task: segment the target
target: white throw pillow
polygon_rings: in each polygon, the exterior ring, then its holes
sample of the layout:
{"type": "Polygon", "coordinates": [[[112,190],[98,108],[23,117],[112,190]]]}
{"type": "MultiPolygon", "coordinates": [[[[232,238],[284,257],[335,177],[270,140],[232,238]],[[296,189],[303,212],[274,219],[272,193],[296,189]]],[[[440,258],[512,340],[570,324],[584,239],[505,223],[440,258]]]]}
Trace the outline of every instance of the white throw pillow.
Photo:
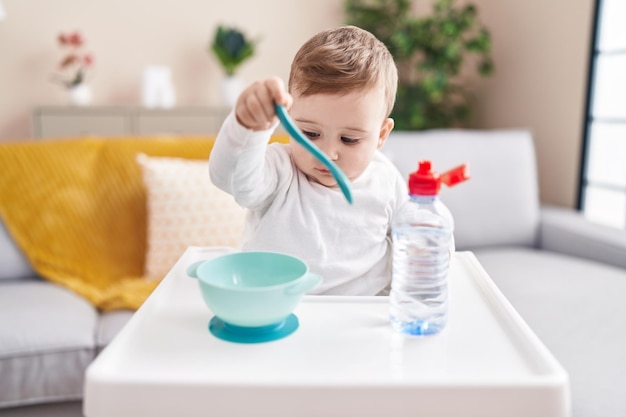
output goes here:
{"type": "Polygon", "coordinates": [[[137,161],[141,169],[147,196],[147,249],[144,274],[146,279],[161,279],[167,274],[188,246],[222,246],[237,247],[243,230],[245,215],[245,210],[236,203],[233,197],[214,186],[210,181],[208,171],[208,161],[169,157],[153,157],[138,153],[137,161]]]}

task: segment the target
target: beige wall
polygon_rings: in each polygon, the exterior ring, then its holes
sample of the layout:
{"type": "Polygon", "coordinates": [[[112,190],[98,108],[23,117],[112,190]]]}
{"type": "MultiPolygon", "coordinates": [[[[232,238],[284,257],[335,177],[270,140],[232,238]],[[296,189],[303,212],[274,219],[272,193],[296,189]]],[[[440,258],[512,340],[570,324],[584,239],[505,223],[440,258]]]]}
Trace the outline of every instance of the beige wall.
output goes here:
{"type": "Polygon", "coordinates": [[[486,128],[525,127],[532,129],[535,139],[538,158],[541,198],[544,203],[573,207],[576,203],[584,113],[587,70],[587,63],[589,55],[594,0],[526,0],[522,1],[504,0],[476,0],[482,19],[492,31],[494,55],[496,59],[497,73],[488,82],[481,82],[473,125],[486,128]]]}
{"type": "Polygon", "coordinates": [[[152,64],[165,65],[171,67],[178,105],[220,104],[219,81],[223,74],[214,57],[206,50],[217,24],[233,25],[245,30],[248,35],[261,38],[257,55],[241,67],[240,75],[247,81],[274,75],[287,78],[292,55],[303,42],[321,29],[339,24],[342,18],[342,2],[338,0],[295,1],[290,0],[1,0],[7,12],[7,19],[0,23],[0,140],[29,138],[30,134],[29,113],[34,106],[66,103],[62,87],[51,82],[50,78],[61,55],[56,40],[59,31],[80,30],[87,41],[87,49],[94,52],[95,64],[90,79],[95,105],[141,104],[141,78],[144,67],[152,64]]]}
{"type": "MultiPolygon", "coordinates": [[[[243,27],[250,35],[262,37],[257,56],[242,67],[241,74],[247,81],[271,75],[287,77],[290,60],[301,43],[318,30],[343,22],[342,0],[232,0],[228,1],[208,0],[2,0],[7,12],[7,20],[0,23],[0,141],[30,138],[30,111],[34,106],[65,103],[61,87],[50,82],[49,78],[60,55],[55,40],[58,32],[78,29],[82,31],[96,60],[90,83],[94,91],[94,104],[139,104],[142,69],[148,64],[159,64],[171,67],[179,105],[220,104],[217,87],[222,74],[213,57],[206,52],[206,46],[218,22],[243,27]]],[[[497,72],[491,79],[481,80],[476,89],[477,105],[471,127],[482,128],[528,127],[535,135],[539,163],[541,196],[543,202],[572,207],[576,196],[589,38],[593,0],[476,0],[482,20],[491,28],[497,72]]]]}

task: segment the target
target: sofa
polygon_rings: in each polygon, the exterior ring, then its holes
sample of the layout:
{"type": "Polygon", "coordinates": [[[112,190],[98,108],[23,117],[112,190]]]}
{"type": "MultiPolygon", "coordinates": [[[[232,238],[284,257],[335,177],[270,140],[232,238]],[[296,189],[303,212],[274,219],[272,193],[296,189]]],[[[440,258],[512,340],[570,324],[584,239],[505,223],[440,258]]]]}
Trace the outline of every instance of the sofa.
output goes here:
{"type": "MultiPolygon", "coordinates": [[[[213,142],[213,137],[158,137],[96,138],[62,138],[37,142],[0,143],[0,164],[3,168],[0,177],[0,416],[81,416],[81,401],[85,369],[128,320],[159,280],[143,280],[148,255],[147,244],[150,240],[148,212],[151,197],[145,160],[172,165],[171,161],[185,161],[185,166],[203,184],[207,182],[207,168],[196,164],[206,164],[213,142]]],[[[185,248],[178,245],[168,255],[171,263],[175,263],[175,250],[181,253],[185,248]]],[[[169,187],[181,188],[181,183],[161,176],[169,187]]],[[[203,241],[208,244],[224,244],[220,236],[203,241]]],[[[199,193],[201,200],[214,191],[214,187],[199,193]]],[[[162,264],[153,264],[154,274],[164,270],[162,264]]],[[[168,175],[182,173],[177,164],[175,171],[162,171],[168,175]]],[[[172,237],[166,235],[167,247],[171,247],[172,237]]],[[[228,217],[213,219],[222,225],[228,217]]],[[[225,209],[210,202],[215,211],[225,209]]],[[[239,208],[232,202],[231,211],[239,208]]]]}
{"type": "MultiPolygon", "coordinates": [[[[621,302],[626,290],[626,232],[591,223],[575,210],[541,205],[539,199],[537,169],[532,134],[527,130],[434,130],[423,132],[393,132],[383,149],[405,178],[416,169],[418,160],[431,160],[435,170],[442,172],[461,163],[469,163],[471,179],[450,189],[443,189],[441,196],[455,218],[455,235],[457,250],[472,250],[501,291],[569,373],[573,417],[626,416],[626,397],[622,394],[626,385],[626,338],[626,303],[621,302]]],[[[100,309],[74,291],[39,275],[4,223],[0,222],[0,416],[80,416],[84,370],[133,314],[133,309],[100,309]]]]}

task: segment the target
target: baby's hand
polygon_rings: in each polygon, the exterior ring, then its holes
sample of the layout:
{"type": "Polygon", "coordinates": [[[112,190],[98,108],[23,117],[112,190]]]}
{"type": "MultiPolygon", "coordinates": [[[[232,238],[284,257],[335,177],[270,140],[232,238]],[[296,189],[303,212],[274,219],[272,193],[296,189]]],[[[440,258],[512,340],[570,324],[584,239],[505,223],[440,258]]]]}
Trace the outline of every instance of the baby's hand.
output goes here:
{"type": "Polygon", "coordinates": [[[257,81],[245,89],[238,98],[235,109],[235,114],[239,123],[245,127],[254,131],[265,130],[271,127],[278,120],[274,108],[274,102],[289,108],[293,100],[291,95],[287,92],[281,79],[277,77],[273,77],[268,79],[257,81]]]}

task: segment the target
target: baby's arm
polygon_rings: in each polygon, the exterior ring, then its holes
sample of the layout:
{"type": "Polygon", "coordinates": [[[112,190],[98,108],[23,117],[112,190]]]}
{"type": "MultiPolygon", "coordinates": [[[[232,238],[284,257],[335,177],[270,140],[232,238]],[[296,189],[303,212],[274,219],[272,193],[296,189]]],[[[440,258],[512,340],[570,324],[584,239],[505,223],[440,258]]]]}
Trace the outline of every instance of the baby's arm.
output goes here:
{"type": "Polygon", "coordinates": [[[266,159],[267,145],[277,121],[274,111],[273,102],[291,104],[291,96],[284,91],[282,83],[278,78],[255,82],[241,94],[234,110],[223,123],[211,152],[209,162],[210,177],[213,184],[234,196],[236,201],[244,207],[252,207],[262,203],[277,187],[279,171],[286,168],[276,161],[266,159]]]}

